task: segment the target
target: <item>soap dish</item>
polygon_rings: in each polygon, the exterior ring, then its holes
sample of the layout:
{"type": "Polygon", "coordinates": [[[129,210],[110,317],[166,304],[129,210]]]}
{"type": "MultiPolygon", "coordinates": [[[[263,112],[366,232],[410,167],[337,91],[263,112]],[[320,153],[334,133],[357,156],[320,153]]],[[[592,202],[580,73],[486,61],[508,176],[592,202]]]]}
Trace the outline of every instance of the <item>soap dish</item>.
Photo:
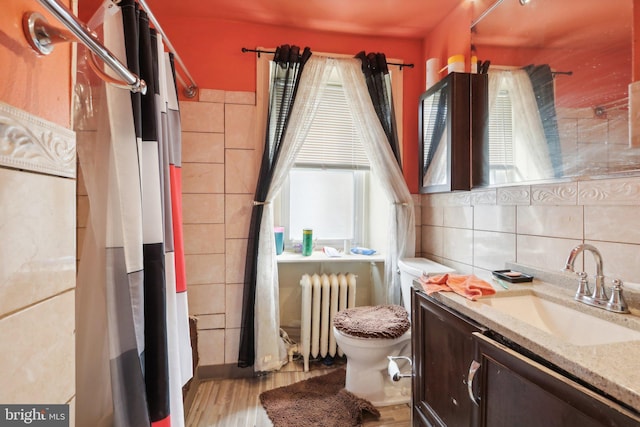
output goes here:
{"type": "Polygon", "coordinates": [[[531,282],[533,280],[533,276],[528,275],[520,272],[509,270],[496,270],[491,272],[497,278],[513,283],[531,282]]]}

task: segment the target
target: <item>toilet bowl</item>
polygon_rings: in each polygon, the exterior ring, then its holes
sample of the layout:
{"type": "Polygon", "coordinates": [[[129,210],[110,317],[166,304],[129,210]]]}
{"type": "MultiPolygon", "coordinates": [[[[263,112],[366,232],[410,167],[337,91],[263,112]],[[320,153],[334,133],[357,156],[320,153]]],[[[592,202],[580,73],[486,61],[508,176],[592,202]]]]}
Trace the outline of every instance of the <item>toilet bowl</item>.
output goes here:
{"type": "Polygon", "coordinates": [[[399,356],[403,355],[410,356],[411,336],[409,330],[401,336],[393,339],[383,338],[365,338],[355,337],[342,332],[334,326],[333,331],[339,348],[341,348],[347,358],[345,389],[359,397],[370,401],[373,405],[378,407],[406,403],[410,402],[411,384],[406,379],[395,383],[386,375],[388,361],[387,356],[399,356]]]}
{"type": "MultiPolygon", "coordinates": [[[[411,356],[411,330],[402,331],[393,327],[395,322],[410,318],[411,304],[411,291],[413,280],[418,278],[424,273],[438,274],[452,272],[453,270],[445,266],[423,258],[406,258],[398,261],[401,278],[401,287],[403,307],[393,306],[358,307],[341,311],[336,316],[338,322],[334,322],[333,331],[338,346],[347,358],[345,389],[379,407],[407,403],[411,400],[411,382],[408,377],[394,382],[387,373],[388,361],[387,356],[411,356]],[[346,313],[359,328],[371,318],[370,310],[384,307],[392,307],[389,319],[385,325],[379,325],[380,331],[370,330],[364,335],[350,328],[343,320],[346,313]],[[368,316],[364,319],[357,316],[368,316]]],[[[410,370],[410,366],[401,362],[399,366],[402,372],[410,370]]],[[[386,313],[383,309],[380,313],[386,313]]]]}

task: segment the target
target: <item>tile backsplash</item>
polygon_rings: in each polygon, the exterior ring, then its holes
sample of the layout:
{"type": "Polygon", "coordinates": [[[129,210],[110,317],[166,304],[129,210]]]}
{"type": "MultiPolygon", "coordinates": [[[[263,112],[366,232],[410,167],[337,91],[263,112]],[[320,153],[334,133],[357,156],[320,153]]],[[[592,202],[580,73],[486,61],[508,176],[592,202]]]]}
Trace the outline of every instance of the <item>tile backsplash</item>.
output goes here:
{"type": "MultiPolygon", "coordinates": [[[[422,255],[451,266],[466,274],[473,273],[487,278],[492,270],[504,268],[506,263],[513,262],[549,271],[561,271],[571,249],[579,243],[590,243],[600,250],[603,256],[605,277],[620,278],[625,282],[640,283],[640,229],[636,226],[640,213],[640,177],[620,177],[606,179],[483,189],[453,193],[421,195],[421,241],[422,255]]],[[[576,262],[576,272],[583,269],[593,276],[595,269],[592,257],[588,254],[576,262]]]]}

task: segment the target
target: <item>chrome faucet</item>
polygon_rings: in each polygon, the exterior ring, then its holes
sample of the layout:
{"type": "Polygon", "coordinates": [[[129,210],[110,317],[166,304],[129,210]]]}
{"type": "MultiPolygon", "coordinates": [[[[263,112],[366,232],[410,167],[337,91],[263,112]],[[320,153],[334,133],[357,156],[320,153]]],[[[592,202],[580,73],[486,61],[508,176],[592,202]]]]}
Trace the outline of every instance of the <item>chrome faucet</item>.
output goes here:
{"type": "Polygon", "coordinates": [[[574,264],[576,259],[579,254],[586,250],[590,251],[593,254],[596,265],[596,281],[594,291],[591,295],[586,272],[578,272],[579,280],[579,284],[575,299],[586,304],[614,312],[623,313],[629,313],[628,307],[622,295],[622,281],[618,279],[613,280],[612,292],[610,299],[607,295],[604,284],[603,264],[602,257],[597,248],[589,244],[580,244],[572,249],[566,262],[564,271],[574,272],[574,264]]]}

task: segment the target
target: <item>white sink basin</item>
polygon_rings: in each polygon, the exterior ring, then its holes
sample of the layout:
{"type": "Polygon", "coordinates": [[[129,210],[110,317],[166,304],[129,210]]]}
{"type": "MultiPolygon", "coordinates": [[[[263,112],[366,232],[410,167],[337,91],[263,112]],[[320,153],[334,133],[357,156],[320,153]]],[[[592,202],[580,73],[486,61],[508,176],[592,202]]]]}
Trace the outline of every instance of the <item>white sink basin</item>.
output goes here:
{"type": "Polygon", "coordinates": [[[572,344],[580,346],[593,345],[640,340],[640,331],[634,330],[545,299],[533,294],[525,294],[511,295],[507,294],[484,298],[478,301],[499,311],[529,324],[572,344]]]}

